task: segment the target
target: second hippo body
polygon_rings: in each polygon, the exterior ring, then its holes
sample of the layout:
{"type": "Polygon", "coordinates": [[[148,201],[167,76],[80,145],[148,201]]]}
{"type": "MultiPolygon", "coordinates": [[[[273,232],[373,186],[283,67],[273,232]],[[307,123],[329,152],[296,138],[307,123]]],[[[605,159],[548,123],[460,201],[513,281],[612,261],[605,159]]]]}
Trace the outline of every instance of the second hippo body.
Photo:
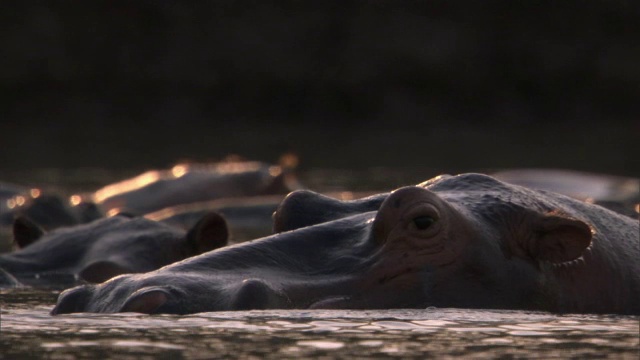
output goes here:
{"type": "Polygon", "coordinates": [[[6,276],[0,276],[0,287],[18,285],[16,279],[23,284],[47,286],[74,283],[77,279],[92,282],[102,282],[114,276],[125,273],[148,272],[188,257],[226,245],[228,238],[227,222],[218,214],[210,213],[203,216],[201,220],[188,231],[179,229],[157,222],[142,218],[132,218],[125,216],[117,216],[97,220],[88,224],[60,228],[47,233],[25,218],[18,218],[14,224],[14,241],[22,247],[17,251],[0,255],[0,268],[6,276]]]}

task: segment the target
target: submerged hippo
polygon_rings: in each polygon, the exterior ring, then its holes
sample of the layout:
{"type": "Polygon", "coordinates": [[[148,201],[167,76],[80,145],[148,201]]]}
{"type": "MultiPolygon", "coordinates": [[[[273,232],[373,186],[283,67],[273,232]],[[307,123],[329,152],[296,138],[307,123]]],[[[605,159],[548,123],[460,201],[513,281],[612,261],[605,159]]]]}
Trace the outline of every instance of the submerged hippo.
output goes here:
{"type": "Polygon", "coordinates": [[[286,195],[264,195],[247,197],[227,198],[174,206],[147,214],[143,217],[151,220],[158,221],[177,227],[185,229],[192,227],[205,213],[213,211],[220,214],[225,218],[232,236],[229,240],[231,243],[242,242],[272,234],[272,215],[286,195]]]}
{"type": "Polygon", "coordinates": [[[184,314],[208,311],[257,309],[366,309],[448,307],[539,310],[565,312],[640,314],[640,262],[638,221],[598,206],[553,193],[508,184],[481,174],[464,174],[456,176],[441,176],[421,184],[355,201],[339,201],[304,191],[294,192],[283,201],[274,215],[275,235],[203,254],[149,273],[119,276],[101,284],[77,287],[61,293],[52,314],[80,312],[127,312],[184,314]]]}
{"type": "MultiPolygon", "coordinates": [[[[145,215],[146,218],[183,228],[189,228],[207,212],[214,211],[223,215],[233,235],[232,242],[242,242],[272,234],[272,216],[286,195],[267,195],[235,198],[228,198],[182,205],[167,208],[145,215]]],[[[323,194],[331,198],[344,200],[364,197],[372,194],[364,192],[331,192],[323,194]]],[[[320,207],[321,211],[327,210],[323,207],[320,207]]]]}
{"type": "Polygon", "coordinates": [[[96,219],[121,213],[133,215],[143,215],[169,207],[216,199],[257,196],[269,194],[285,194],[300,187],[292,172],[295,165],[294,160],[284,155],[280,165],[272,165],[255,161],[243,161],[233,158],[224,162],[197,164],[178,164],[167,170],[156,170],[148,171],[132,178],[108,185],[92,193],[75,194],[66,199],[54,193],[43,193],[39,188],[31,189],[6,183],[0,183],[0,227],[11,226],[16,217],[22,215],[29,217],[47,230],[91,222],[96,219]]]}
{"type": "Polygon", "coordinates": [[[167,225],[146,219],[121,216],[97,220],[88,224],[59,229],[46,233],[26,217],[18,217],[14,224],[14,240],[21,249],[11,253],[0,255],[0,286],[16,285],[16,280],[26,284],[43,284],[47,285],[73,282],[78,278],[91,282],[101,282],[119,274],[148,272],[177,261],[226,245],[228,236],[226,221],[218,213],[210,213],[206,215],[187,232],[167,225]]]}
{"type": "Polygon", "coordinates": [[[201,164],[177,164],[169,170],[157,170],[149,171],[130,179],[106,186],[92,194],[90,198],[107,214],[114,214],[120,212],[125,212],[131,214],[142,215],[172,206],[222,198],[271,194],[285,194],[293,190],[297,186],[289,167],[276,165],[271,165],[254,161],[230,161],[221,163],[201,164]]]}
{"type": "Polygon", "coordinates": [[[20,216],[25,216],[37,223],[38,225],[47,230],[87,223],[100,218],[104,217],[95,204],[87,202],[87,203],[72,204],[64,200],[61,196],[54,194],[41,194],[38,189],[32,189],[30,194],[26,195],[17,195],[6,201],[12,206],[5,211],[0,212],[0,226],[11,226],[16,218],[20,216]],[[35,190],[38,196],[33,196],[35,190]]]}

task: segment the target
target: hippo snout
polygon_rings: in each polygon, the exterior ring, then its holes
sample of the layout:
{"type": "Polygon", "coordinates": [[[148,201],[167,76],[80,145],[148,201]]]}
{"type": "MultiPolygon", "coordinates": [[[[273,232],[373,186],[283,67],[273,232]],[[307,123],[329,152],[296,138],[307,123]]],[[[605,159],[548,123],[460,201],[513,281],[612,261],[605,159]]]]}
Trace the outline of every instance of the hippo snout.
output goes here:
{"type": "Polygon", "coordinates": [[[306,190],[299,190],[291,193],[281,202],[273,216],[273,227],[274,233],[277,233],[294,230],[331,221],[365,212],[378,210],[382,203],[386,198],[388,194],[386,193],[354,200],[340,200],[321,194],[306,190]]]}
{"type": "Polygon", "coordinates": [[[320,223],[326,221],[327,213],[331,213],[336,211],[336,207],[340,205],[340,202],[323,195],[307,190],[299,190],[291,193],[283,200],[273,215],[273,227],[274,233],[288,231],[320,223]]]}
{"type": "Polygon", "coordinates": [[[86,311],[86,309],[91,293],[88,285],[84,285],[66,290],[60,294],[59,299],[56,305],[49,314],[53,315],[82,312],[86,311]]]}

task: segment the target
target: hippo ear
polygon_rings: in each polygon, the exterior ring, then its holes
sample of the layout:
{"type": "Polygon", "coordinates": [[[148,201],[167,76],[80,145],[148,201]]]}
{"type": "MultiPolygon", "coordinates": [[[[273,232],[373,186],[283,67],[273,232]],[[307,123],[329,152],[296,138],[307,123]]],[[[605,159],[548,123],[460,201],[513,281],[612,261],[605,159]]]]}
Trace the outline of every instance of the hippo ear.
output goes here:
{"type": "Polygon", "coordinates": [[[200,219],[187,233],[187,242],[191,244],[196,250],[197,254],[213,250],[227,245],[229,236],[228,226],[226,220],[219,214],[215,212],[209,212],[200,219]]]}
{"type": "Polygon", "coordinates": [[[13,231],[14,241],[18,246],[19,248],[23,248],[35,242],[43,236],[45,232],[42,228],[25,216],[20,215],[14,220],[13,227],[13,231]]]}
{"type": "Polygon", "coordinates": [[[581,256],[587,247],[591,244],[592,236],[591,228],[587,224],[582,221],[552,214],[552,215],[537,216],[533,223],[533,236],[527,247],[529,254],[537,260],[547,261],[557,263],[575,260],[581,256]]]}
{"type": "Polygon", "coordinates": [[[157,287],[153,287],[151,288],[144,288],[135,292],[135,293],[130,296],[120,310],[120,312],[135,312],[140,313],[153,314],[154,312],[168,301],[169,295],[165,290],[157,287]]]}
{"type": "Polygon", "coordinates": [[[84,201],[74,207],[75,213],[76,211],[77,216],[81,223],[88,223],[101,218],[104,216],[96,203],[87,201],[84,201]]]}
{"type": "Polygon", "coordinates": [[[95,283],[100,283],[119,275],[131,272],[130,270],[121,265],[116,262],[109,260],[100,260],[90,264],[80,271],[79,276],[84,280],[88,282],[95,283]]]}

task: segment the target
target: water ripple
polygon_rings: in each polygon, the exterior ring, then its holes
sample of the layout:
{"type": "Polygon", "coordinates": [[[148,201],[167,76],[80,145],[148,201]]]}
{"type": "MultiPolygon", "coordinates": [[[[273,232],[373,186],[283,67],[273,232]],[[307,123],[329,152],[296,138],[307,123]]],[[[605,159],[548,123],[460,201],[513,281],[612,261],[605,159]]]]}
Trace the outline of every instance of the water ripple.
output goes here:
{"type": "MultiPolygon", "coordinates": [[[[639,317],[595,315],[557,315],[541,312],[471,310],[457,309],[409,309],[374,311],[330,310],[284,310],[201,313],[185,316],[163,315],[152,316],[132,313],[112,314],[71,314],[52,317],[48,314],[52,305],[34,304],[32,293],[29,302],[21,303],[15,298],[7,300],[7,296],[20,297],[20,292],[3,294],[3,306],[0,319],[0,343],[8,358],[18,358],[27,353],[39,357],[50,357],[55,352],[59,358],[99,357],[107,349],[137,357],[146,357],[168,352],[176,356],[201,358],[214,357],[282,358],[293,357],[321,357],[330,352],[331,356],[350,357],[392,356],[421,358],[431,356],[495,357],[506,356],[528,357],[534,354],[538,357],[605,357],[637,359],[639,343],[639,317]]],[[[47,293],[42,298],[45,303],[51,295],[47,293]]]]}

